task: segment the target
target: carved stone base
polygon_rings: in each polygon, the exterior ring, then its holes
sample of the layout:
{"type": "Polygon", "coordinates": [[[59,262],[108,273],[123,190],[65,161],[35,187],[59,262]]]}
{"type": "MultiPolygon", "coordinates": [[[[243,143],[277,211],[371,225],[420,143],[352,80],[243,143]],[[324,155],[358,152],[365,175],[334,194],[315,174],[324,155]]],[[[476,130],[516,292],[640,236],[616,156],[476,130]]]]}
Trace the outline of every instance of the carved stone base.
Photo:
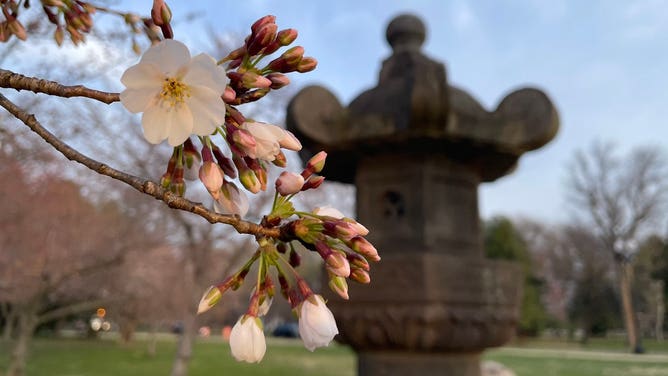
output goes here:
{"type": "Polygon", "coordinates": [[[429,376],[433,375],[444,376],[481,376],[480,359],[480,354],[476,353],[427,353],[393,352],[387,351],[385,352],[359,352],[358,367],[358,376],[429,376]]]}

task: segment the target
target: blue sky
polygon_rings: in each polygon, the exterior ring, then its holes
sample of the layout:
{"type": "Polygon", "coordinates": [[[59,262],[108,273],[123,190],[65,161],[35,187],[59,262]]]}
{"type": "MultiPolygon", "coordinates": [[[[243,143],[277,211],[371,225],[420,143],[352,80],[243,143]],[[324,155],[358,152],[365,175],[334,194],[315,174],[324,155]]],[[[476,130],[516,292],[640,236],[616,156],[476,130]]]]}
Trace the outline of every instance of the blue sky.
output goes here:
{"type": "MultiPolygon", "coordinates": [[[[178,19],[190,11],[200,15],[196,22],[210,24],[216,32],[246,35],[252,22],[266,14],[276,14],[279,28],[292,27],[300,31],[298,42],[306,48],[307,54],[320,60],[317,71],[292,79],[296,85],[319,84],[326,86],[346,105],[363,90],[375,85],[381,61],[391,53],[384,37],[386,25],[397,13],[410,12],[422,17],[429,30],[424,50],[428,56],[446,63],[450,83],[467,89],[490,110],[509,91],[520,86],[537,86],[549,94],[560,111],[561,129],[556,139],[546,147],[523,157],[516,173],[481,187],[481,215],[486,218],[497,214],[529,216],[553,222],[566,220],[568,216],[564,187],[567,164],[576,149],[585,148],[597,139],[616,142],[623,152],[634,146],[652,144],[666,149],[668,136],[668,71],[668,2],[657,0],[625,1],[550,1],[534,0],[486,1],[440,0],[390,1],[349,1],[246,0],[242,1],[169,1],[177,22],[175,38],[197,44],[202,38],[203,27],[191,27],[178,19]]],[[[146,14],[151,2],[126,2],[121,4],[146,14]]]]}

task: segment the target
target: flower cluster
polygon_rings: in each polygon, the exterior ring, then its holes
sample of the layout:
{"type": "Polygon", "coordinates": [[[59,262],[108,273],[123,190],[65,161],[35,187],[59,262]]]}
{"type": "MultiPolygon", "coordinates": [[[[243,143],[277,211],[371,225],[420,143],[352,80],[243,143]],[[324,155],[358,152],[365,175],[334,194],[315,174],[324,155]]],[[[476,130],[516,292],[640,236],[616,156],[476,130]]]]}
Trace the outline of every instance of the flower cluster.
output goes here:
{"type": "MultiPolygon", "coordinates": [[[[166,140],[175,149],[161,180],[162,187],[184,196],[188,175],[200,179],[214,200],[213,209],[219,213],[244,216],[248,210],[248,200],[235,181],[253,194],[267,189],[267,169],[270,164],[285,168],[287,163],[283,149],[298,151],[302,146],[293,134],[277,126],[247,119],[235,106],[258,100],[272,90],[280,89],[289,83],[286,72],[306,72],[315,68],[315,59],[303,56],[303,47],[292,47],[262,67],[263,58],[292,43],[298,35],[294,29],[277,30],[274,16],[265,16],[253,24],[244,44],[219,61],[205,54],[192,57],[186,46],[177,41],[168,39],[156,44],[146,51],[138,63],[127,70],[120,81],[127,87],[120,95],[121,101],[130,112],[142,113],[142,126],[146,140],[156,144],[166,140]],[[199,151],[194,144],[197,139],[202,145],[199,151]],[[198,174],[187,173],[193,169],[198,170],[198,174]]],[[[154,24],[168,25],[169,12],[164,2],[154,3],[153,15],[154,24]]]]}
{"type": "Polygon", "coordinates": [[[260,362],[266,349],[260,318],[266,314],[275,294],[275,284],[268,270],[274,269],[282,296],[287,299],[299,319],[299,333],[306,348],[312,351],[318,347],[327,346],[338,332],[335,320],[322,297],[314,293],[303,278],[296,271],[301,259],[299,252],[310,251],[318,253],[324,261],[329,277],[329,288],[343,298],[348,299],[348,279],[361,283],[369,283],[369,261],[380,261],[377,250],[364,238],[369,232],[364,226],[331,207],[321,207],[309,212],[296,211],[291,201],[300,192],[316,188],[322,184],[324,177],[316,175],[324,168],[326,153],[320,152],[310,159],[301,173],[283,172],[275,182],[276,191],[271,212],[263,218],[262,225],[268,228],[281,227],[281,237],[277,239],[263,237],[258,240],[259,247],[249,261],[235,273],[217,285],[210,287],[201,299],[198,309],[199,313],[207,311],[220,301],[223,293],[230,289],[235,290],[243,283],[252,266],[257,262],[257,282],[250,299],[249,308],[233,328],[230,341],[233,356],[239,361],[260,362]]]}
{"type": "MultiPolygon", "coordinates": [[[[157,43],[144,54],[138,63],[127,70],[120,81],[127,87],[120,95],[121,102],[130,112],[142,113],[142,125],[146,141],[156,144],[166,140],[174,149],[161,180],[162,187],[181,196],[185,194],[187,180],[199,179],[213,199],[213,209],[218,213],[244,216],[249,208],[249,201],[237,183],[252,194],[268,189],[268,168],[272,165],[283,169],[288,164],[283,149],[297,151],[303,146],[293,134],[277,126],[247,119],[235,106],[259,100],[272,90],[280,89],[290,83],[285,73],[310,71],[316,67],[315,59],[303,56],[305,50],[299,46],[290,48],[266,64],[261,64],[263,59],[295,41],[298,32],[292,29],[278,30],[274,16],[265,16],[253,24],[244,44],[219,61],[203,53],[192,58],[185,44],[169,39],[157,43]]],[[[364,238],[369,233],[365,227],[332,208],[325,207],[306,212],[295,210],[291,200],[301,192],[318,188],[325,178],[318,175],[324,168],[327,153],[321,151],[310,159],[301,173],[283,171],[274,183],[275,193],[272,208],[259,225],[266,229],[278,229],[276,237],[256,235],[258,248],[251,258],[235,273],[205,293],[198,308],[199,313],[207,311],[219,301],[226,290],[238,290],[253,266],[257,264],[257,276],[247,312],[241,316],[231,332],[230,343],[232,354],[239,361],[260,362],[266,350],[261,318],[269,310],[277,285],[299,318],[299,331],[306,348],[312,351],[318,347],[327,346],[338,332],[334,318],[320,295],[315,294],[296,270],[304,250],[318,253],[324,261],[329,277],[329,287],[341,297],[348,299],[347,279],[369,284],[369,261],[379,261],[378,251],[364,238]]],[[[153,24],[160,26],[165,38],[170,38],[169,12],[164,1],[155,0],[152,15],[153,24]]]]}

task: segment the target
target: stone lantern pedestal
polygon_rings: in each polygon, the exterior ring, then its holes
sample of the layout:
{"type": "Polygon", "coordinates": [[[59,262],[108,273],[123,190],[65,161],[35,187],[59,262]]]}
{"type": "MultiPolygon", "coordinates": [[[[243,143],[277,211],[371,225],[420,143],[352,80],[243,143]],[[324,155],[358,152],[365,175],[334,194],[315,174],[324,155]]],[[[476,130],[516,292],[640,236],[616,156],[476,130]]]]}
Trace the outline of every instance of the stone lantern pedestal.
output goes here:
{"type": "Polygon", "coordinates": [[[367,237],[381,253],[382,261],[371,266],[372,285],[350,285],[350,302],[345,302],[333,294],[328,297],[340,331],[340,339],[358,352],[358,375],[435,375],[480,376],[480,356],[484,349],[502,345],[513,336],[518,320],[523,276],[519,266],[509,262],[486,260],[483,255],[477,191],[479,183],[492,181],[512,171],[521,155],[548,143],[558,131],[558,116],[549,98],[539,90],[527,88],[515,91],[506,96],[493,112],[488,112],[467,93],[447,84],[445,66],[426,57],[420,50],[425,34],[424,24],[412,15],[396,17],[387,28],[387,36],[394,53],[383,63],[378,86],[363,93],[345,108],[328,90],[317,86],[305,88],[291,102],[288,109],[288,126],[304,143],[307,155],[324,149],[330,156],[323,174],[329,179],[355,184],[357,188],[357,218],[372,231],[367,237]]]}

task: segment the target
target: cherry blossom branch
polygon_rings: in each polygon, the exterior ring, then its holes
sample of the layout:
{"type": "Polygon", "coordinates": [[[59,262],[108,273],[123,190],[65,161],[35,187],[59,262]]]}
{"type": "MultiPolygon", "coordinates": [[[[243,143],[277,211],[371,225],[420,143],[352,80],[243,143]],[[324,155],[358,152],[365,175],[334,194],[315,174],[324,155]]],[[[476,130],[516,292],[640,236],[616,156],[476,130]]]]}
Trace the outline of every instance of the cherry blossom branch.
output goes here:
{"type": "Polygon", "coordinates": [[[37,93],[42,93],[66,98],[73,97],[85,97],[97,100],[106,104],[120,101],[119,94],[100,91],[88,88],[82,85],[70,86],[66,86],[54,81],[25,76],[8,70],[0,69],[0,87],[5,88],[12,88],[18,91],[27,90],[37,93]]]}
{"type": "Polygon", "coordinates": [[[239,216],[222,215],[209,210],[201,204],[190,201],[162,188],[159,184],[121,171],[88,157],[65,143],[41,125],[34,115],[27,112],[0,93],[0,105],[22,122],[63,155],[70,160],[75,161],[100,174],[122,182],[165,203],[171,208],[191,212],[202,217],[211,223],[222,223],[230,225],[235,228],[237,232],[247,234],[260,235],[273,238],[277,238],[281,236],[279,228],[267,228],[254,223],[242,220],[239,216]]]}

